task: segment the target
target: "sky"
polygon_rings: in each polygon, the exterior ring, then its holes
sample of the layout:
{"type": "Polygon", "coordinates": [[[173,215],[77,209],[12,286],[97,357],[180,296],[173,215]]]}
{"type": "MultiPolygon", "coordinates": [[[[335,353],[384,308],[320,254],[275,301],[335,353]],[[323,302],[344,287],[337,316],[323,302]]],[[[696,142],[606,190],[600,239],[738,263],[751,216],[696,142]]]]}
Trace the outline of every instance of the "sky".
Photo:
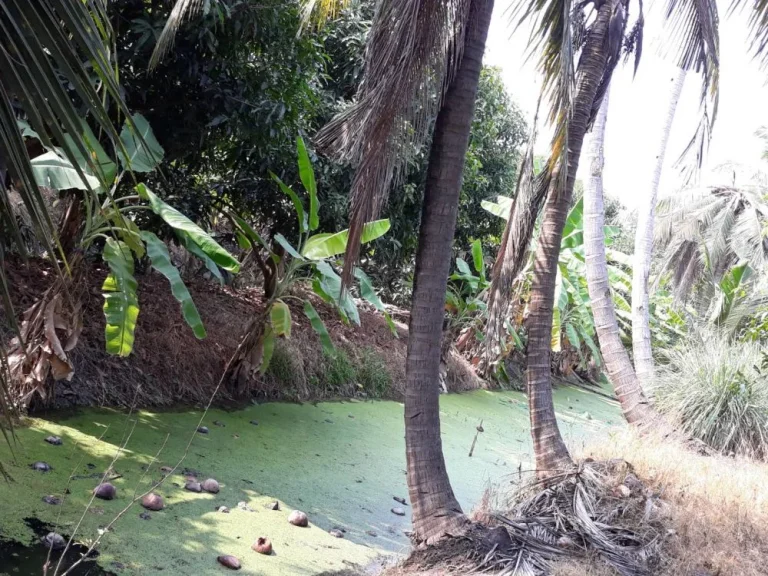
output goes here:
{"type": "MultiPolygon", "coordinates": [[[[665,4],[657,0],[649,7],[646,1],[645,43],[638,73],[634,77],[632,63],[618,67],[613,76],[606,129],[604,183],[606,193],[618,197],[630,211],[648,190],[654,162],[671,93],[672,79],[675,73],[673,54],[668,54],[665,49],[671,31],[664,26],[661,13],[665,4]]],[[[764,144],[754,135],[759,126],[768,126],[768,70],[762,71],[749,50],[748,29],[744,12],[727,16],[727,3],[719,3],[721,49],[720,105],[709,148],[699,180],[701,185],[731,183],[732,171],[722,169],[724,164],[735,163],[746,166],[758,166],[764,144]]],[[[499,67],[508,90],[531,122],[541,84],[533,61],[527,58],[529,28],[514,31],[508,16],[509,0],[497,0],[486,49],[485,64],[499,67]]],[[[701,114],[699,104],[701,77],[690,72],[686,78],[671,133],[659,193],[660,197],[675,193],[682,186],[682,175],[673,165],[694,133],[701,114]]],[[[547,154],[550,131],[540,117],[540,133],[535,153],[547,154]]],[[[583,162],[578,176],[584,178],[583,162]]],[[[634,1],[629,10],[637,9],[634,1]]]]}

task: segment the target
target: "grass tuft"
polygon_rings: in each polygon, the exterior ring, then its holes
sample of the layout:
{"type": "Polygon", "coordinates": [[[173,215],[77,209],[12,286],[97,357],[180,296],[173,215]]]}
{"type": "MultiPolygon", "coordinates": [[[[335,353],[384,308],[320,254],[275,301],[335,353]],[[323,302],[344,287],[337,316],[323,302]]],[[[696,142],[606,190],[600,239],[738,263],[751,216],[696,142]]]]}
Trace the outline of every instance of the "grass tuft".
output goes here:
{"type": "Polygon", "coordinates": [[[723,334],[707,331],[669,354],[669,364],[660,371],[654,395],[659,409],[673,418],[683,430],[724,454],[736,454],[764,460],[768,458],[768,370],[765,366],[765,357],[757,343],[732,342],[723,334]]]}

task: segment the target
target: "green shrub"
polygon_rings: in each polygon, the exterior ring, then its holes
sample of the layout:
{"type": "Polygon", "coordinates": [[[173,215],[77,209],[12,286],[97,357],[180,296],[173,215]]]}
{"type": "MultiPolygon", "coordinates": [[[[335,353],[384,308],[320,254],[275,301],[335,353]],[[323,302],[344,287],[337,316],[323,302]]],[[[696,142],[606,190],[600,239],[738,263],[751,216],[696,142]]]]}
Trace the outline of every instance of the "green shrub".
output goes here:
{"type": "Polygon", "coordinates": [[[324,354],[324,377],[321,377],[321,383],[326,389],[330,389],[337,392],[341,392],[354,385],[356,378],[356,370],[352,361],[344,350],[337,348],[334,355],[324,354]]]}
{"type": "Polygon", "coordinates": [[[699,335],[686,344],[669,352],[669,364],[660,370],[654,394],[659,409],[670,416],[688,433],[721,452],[728,454],[733,453],[761,459],[768,459],[768,373],[759,344],[733,342],[723,333],[707,332],[699,335]]]}

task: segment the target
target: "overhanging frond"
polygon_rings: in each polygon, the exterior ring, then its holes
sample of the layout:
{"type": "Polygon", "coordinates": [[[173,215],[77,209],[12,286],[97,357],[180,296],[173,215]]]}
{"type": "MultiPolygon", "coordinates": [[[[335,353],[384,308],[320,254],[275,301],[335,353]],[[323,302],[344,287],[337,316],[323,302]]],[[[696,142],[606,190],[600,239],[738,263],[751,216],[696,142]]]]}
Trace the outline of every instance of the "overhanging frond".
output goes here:
{"type": "Polygon", "coordinates": [[[377,7],[367,45],[364,76],[357,102],[334,118],[316,137],[316,144],[320,150],[340,160],[357,166],[351,190],[349,240],[345,261],[344,279],[348,280],[359,253],[360,237],[364,223],[375,219],[386,201],[392,180],[410,156],[427,138],[431,120],[436,114],[445,91],[461,58],[464,35],[468,24],[470,0],[381,0],[377,7]]]}
{"type": "Polygon", "coordinates": [[[750,47],[753,52],[755,57],[760,60],[763,67],[768,67],[768,0],[751,0],[747,2],[744,0],[733,0],[730,9],[731,12],[742,8],[746,5],[751,8],[748,20],[751,36],[750,47]]]}
{"type": "Polygon", "coordinates": [[[203,4],[203,0],[177,0],[169,16],[158,40],[149,62],[149,69],[152,70],[158,65],[173,46],[177,32],[185,19],[191,18],[196,14],[203,4]]]}

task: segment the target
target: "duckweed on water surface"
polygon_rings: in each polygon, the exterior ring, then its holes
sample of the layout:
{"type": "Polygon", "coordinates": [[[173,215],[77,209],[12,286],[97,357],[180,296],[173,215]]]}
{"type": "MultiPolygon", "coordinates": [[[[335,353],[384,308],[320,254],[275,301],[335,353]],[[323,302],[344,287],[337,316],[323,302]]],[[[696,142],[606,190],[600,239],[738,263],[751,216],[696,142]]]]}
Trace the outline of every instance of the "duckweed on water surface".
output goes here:
{"type": "MultiPolygon", "coordinates": [[[[330,402],[313,405],[265,404],[234,412],[213,410],[206,416],[207,436],[197,432],[183,465],[155,491],[164,498],[165,509],[142,519],[143,509],[136,504],[101,541],[99,564],[119,575],[221,574],[215,557],[227,553],[239,557],[245,574],[319,574],[367,564],[383,553],[406,551],[409,542],[403,532],[410,527],[410,507],[403,518],[392,513],[395,496],[407,498],[402,405],[394,402],[330,402]],[[195,473],[200,481],[214,477],[222,487],[217,495],[184,491],[187,475],[195,473]],[[286,521],[293,508],[308,513],[309,528],[294,527],[286,521]],[[250,546],[261,536],[271,539],[274,551],[269,557],[252,551],[250,546]],[[331,529],[344,530],[342,539],[328,534],[331,529]],[[266,505],[278,499],[280,510],[270,510],[266,505]],[[226,505],[230,513],[216,511],[226,505]]],[[[54,421],[35,419],[19,430],[14,462],[6,444],[0,444],[0,454],[14,480],[0,489],[0,537],[29,543],[36,537],[23,519],[33,517],[54,525],[59,518],[62,533],[71,534],[79,520],[95,486],[121,444],[128,438],[125,450],[114,465],[116,500],[94,500],[77,533],[79,540],[88,543],[128,503],[137,487],[142,493],[162,477],[161,467],[177,464],[202,413],[195,410],[170,413],[139,412],[130,417],[115,411],[89,410],[54,421]],[[47,472],[32,470],[29,464],[43,460],[54,468],[47,472]],[[54,447],[43,440],[52,434],[61,437],[64,445],[54,447]],[[51,494],[64,500],[63,505],[51,505],[42,500],[51,494]],[[158,461],[146,469],[162,446],[158,461]]],[[[521,469],[530,469],[531,454],[526,399],[519,392],[479,392],[441,397],[443,447],[454,490],[463,506],[469,511],[489,483],[504,483],[521,469]],[[480,419],[484,428],[471,459],[467,454],[480,419]]],[[[554,393],[562,430],[572,445],[621,421],[618,409],[609,399],[572,388],[560,388],[554,393]]]]}

